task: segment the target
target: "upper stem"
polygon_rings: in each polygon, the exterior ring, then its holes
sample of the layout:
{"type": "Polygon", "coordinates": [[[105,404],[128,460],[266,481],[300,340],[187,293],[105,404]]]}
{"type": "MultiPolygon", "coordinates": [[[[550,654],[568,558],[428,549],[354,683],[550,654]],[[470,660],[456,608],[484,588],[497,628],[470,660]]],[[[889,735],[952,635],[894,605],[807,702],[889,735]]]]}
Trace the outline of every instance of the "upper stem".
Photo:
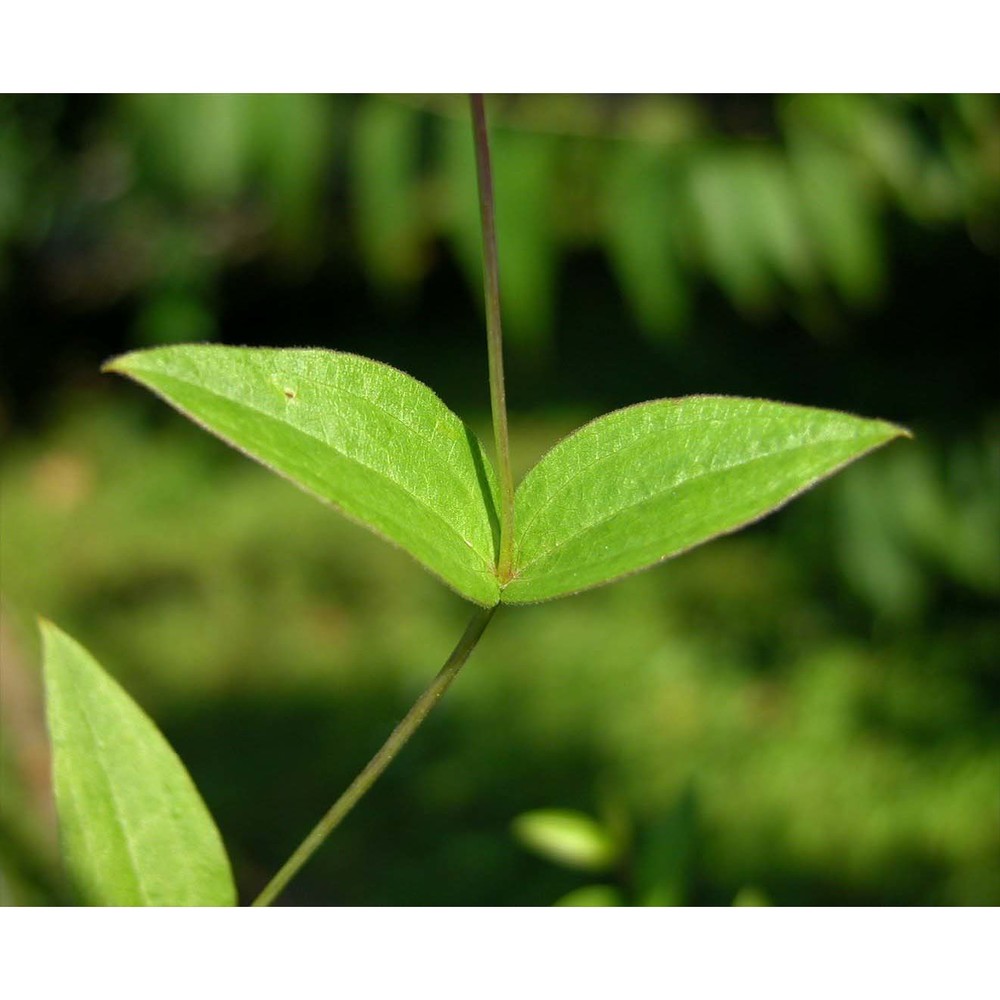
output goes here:
{"type": "Polygon", "coordinates": [[[513,565],[514,487],[511,465],[504,379],[499,279],[492,172],[483,95],[470,95],[475,148],[481,220],[490,389],[495,448],[499,474],[501,502],[500,517],[500,540],[497,573],[502,586],[511,579],[513,565]]]}

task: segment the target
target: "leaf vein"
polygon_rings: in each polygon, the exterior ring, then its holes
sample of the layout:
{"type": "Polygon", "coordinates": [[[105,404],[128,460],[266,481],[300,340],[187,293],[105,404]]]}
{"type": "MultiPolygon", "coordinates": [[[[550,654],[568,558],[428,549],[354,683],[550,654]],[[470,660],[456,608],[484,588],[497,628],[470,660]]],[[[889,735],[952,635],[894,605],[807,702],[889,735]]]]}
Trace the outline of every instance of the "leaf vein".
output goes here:
{"type": "Polygon", "coordinates": [[[701,479],[716,475],[782,454],[787,454],[808,449],[817,445],[838,441],[849,441],[851,437],[830,437],[789,448],[784,447],[743,460],[709,470],[673,483],[669,486],[655,491],[638,500],[624,505],[599,518],[580,527],[554,545],[538,554],[529,562],[518,568],[518,576],[522,575],[524,571],[544,560],[582,535],[597,528],[632,509],[653,501],[665,495],[678,490],[701,479]]]}
{"type": "MultiPolygon", "coordinates": [[[[584,466],[577,469],[535,509],[529,518],[519,528],[519,541],[526,536],[530,527],[542,512],[551,506],[559,496],[568,490],[573,484],[594,467],[640,443],[657,432],[648,432],[640,436],[621,443],[609,451],[600,454],[584,466]]],[[[699,418],[692,421],[674,424],[667,428],[663,428],[662,432],[714,423],[725,423],[721,418],[699,418]]],[[[574,436],[572,433],[563,443],[571,441],[574,436]]],[[[541,461],[543,463],[551,451],[541,461]]]]}
{"type": "MultiPolygon", "coordinates": [[[[428,443],[441,460],[450,479],[461,487],[466,496],[474,502],[482,499],[477,492],[472,490],[469,483],[455,473],[452,457],[448,450],[441,448],[441,441],[434,434],[426,435],[422,429],[408,422],[376,398],[351,388],[324,381],[307,375],[296,375],[300,380],[309,382],[333,393],[341,393],[352,396],[367,403],[404,427],[420,440],[428,443]]],[[[432,393],[437,401],[447,408],[437,395],[432,393]]],[[[326,442],[330,448],[335,447],[326,442]]]]}
{"type": "Polygon", "coordinates": [[[104,780],[114,815],[122,834],[128,859],[138,894],[147,906],[150,902],[150,898],[145,888],[137,858],[137,850],[112,778],[106,766],[104,751],[89,716],[86,695],[81,698],[74,670],[68,671],[72,678],[71,683],[77,696],[81,718],[95,748],[95,758],[98,764],[98,770],[104,780]]]}
{"type": "MultiPolygon", "coordinates": [[[[175,375],[169,377],[259,416],[284,428],[290,428],[330,449],[346,460],[386,480],[408,496],[438,519],[445,527],[450,535],[458,537],[463,544],[463,549],[467,549],[466,541],[462,534],[446,516],[396,478],[381,470],[361,461],[355,456],[331,444],[329,440],[303,427],[286,422],[264,409],[210,388],[199,382],[192,381],[175,375]]],[[[476,547],[471,549],[487,569],[490,576],[494,576],[494,567],[491,558],[486,556],[476,547]]],[[[225,435],[225,440],[241,450],[246,451],[245,447],[238,444],[232,437],[225,435]]],[[[273,463],[266,461],[262,463],[273,469],[273,463]]],[[[334,504],[339,510],[344,509],[338,504],[334,504]]],[[[212,429],[206,422],[202,424],[212,429]]]]}

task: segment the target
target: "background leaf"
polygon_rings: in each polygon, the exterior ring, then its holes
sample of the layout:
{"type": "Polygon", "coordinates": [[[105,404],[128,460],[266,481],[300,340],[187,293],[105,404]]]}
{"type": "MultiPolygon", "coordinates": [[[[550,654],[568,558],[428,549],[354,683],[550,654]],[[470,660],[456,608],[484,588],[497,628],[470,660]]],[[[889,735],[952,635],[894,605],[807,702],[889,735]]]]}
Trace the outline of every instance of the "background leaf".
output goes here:
{"type": "Polygon", "coordinates": [[[582,887],[572,891],[559,899],[554,905],[558,906],[583,907],[596,907],[623,906],[624,902],[620,890],[610,885],[595,884],[582,887]]]}
{"type": "Polygon", "coordinates": [[[745,209],[755,230],[761,253],[768,260],[774,273],[802,294],[807,293],[813,281],[814,269],[800,206],[785,159],[774,150],[750,147],[736,161],[751,195],[745,202],[745,209]]]}
{"type": "Polygon", "coordinates": [[[419,178],[419,137],[421,118],[413,110],[399,103],[387,100],[375,100],[362,105],[358,113],[351,163],[351,189],[356,210],[359,244],[373,283],[383,293],[397,294],[412,290],[419,280],[424,269],[420,204],[416,194],[419,178]]]}
{"type": "Polygon", "coordinates": [[[557,248],[553,236],[551,215],[553,192],[556,183],[557,143],[552,136],[497,129],[491,138],[496,204],[496,220],[505,332],[511,343],[537,348],[550,332],[554,322],[557,248]]]}
{"type": "Polygon", "coordinates": [[[328,104],[323,95],[309,94],[253,94],[252,105],[253,115],[248,124],[251,132],[250,150],[252,154],[247,163],[247,175],[258,177],[263,196],[272,214],[276,246],[291,266],[315,259],[322,243],[324,217],[315,207],[322,202],[325,181],[329,173],[331,158],[338,153],[338,126],[341,112],[339,103],[328,104]]]}
{"type": "Polygon", "coordinates": [[[502,593],[506,603],[532,602],[565,595],[615,579],[750,523],[862,454],[906,432],[893,425],[834,412],[757,400],[704,396],[644,403],[599,417],[553,448],[527,476],[516,492],[515,577],[502,593]]]}
{"type": "Polygon", "coordinates": [[[512,825],[514,835],[525,847],[550,860],[568,867],[594,871],[608,870],[618,859],[620,849],[614,838],[604,826],[580,811],[563,809],[542,809],[525,813],[517,817],[512,825]]]}
{"type": "Polygon", "coordinates": [[[42,621],[48,725],[53,745],[54,783],[64,857],[78,889],[90,904],[116,906],[234,906],[236,893],[223,844],[214,823],[185,768],[151,720],[81,646],[51,623],[42,621]]]}
{"type": "Polygon", "coordinates": [[[772,282],[755,220],[745,208],[757,194],[740,161],[722,149],[706,148],[691,156],[691,166],[687,173],[689,188],[687,197],[691,205],[699,236],[700,254],[705,270],[712,275],[737,308],[749,315],[759,314],[765,309],[772,291],[772,282]]]}
{"type": "Polygon", "coordinates": [[[788,156],[810,241],[833,286],[845,301],[859,307],[870,305],[877,299],[884,283],[884,253],[876,211],[856,163],[850,157],[802,129],[792,134],[788,156]]]}
{"type": "Polygon", "coordinates": [[[636,888],[639,906],[679,906],[688,903],[697,847],[704,837],[700,836],[697,800],[693,786],[688,785],[670,809],[643,829],[639,837],[637,856],[634,862],[636,888]]]}
{"type": "Polygon", "coordinates": [[[677,163],[658,146],[633,143],[617,143],[609,153],[610,162],[606,182],[603,221],[609,257],[621,285],[645,330],[655,335],[675,336],[682,333],[690,311],[689,295],[680,259],[683,223],[683,208],[677,195],[680,186],[677,163]]]}
{"type": "Polygon", "coordinates": [[[497,602],[499,591],[494,573],[496,489],[492,466],[472,432],[422,383],[389,366],[359,356],[323,350],[239,348],[210,345],[185,345],[129,354],[110,361],[105,368],[134,378],[216,435],[398,545],[468,599],[489,607],[497,602]]]}

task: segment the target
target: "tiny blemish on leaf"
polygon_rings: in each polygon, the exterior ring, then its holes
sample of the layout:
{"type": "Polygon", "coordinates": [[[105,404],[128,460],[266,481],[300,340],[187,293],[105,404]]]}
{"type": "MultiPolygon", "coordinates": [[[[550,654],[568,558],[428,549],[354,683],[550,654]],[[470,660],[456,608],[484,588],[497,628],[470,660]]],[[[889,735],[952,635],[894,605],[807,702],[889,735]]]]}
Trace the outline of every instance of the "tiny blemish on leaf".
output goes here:
{"type": "Polygon", "coordinates": [[[287,383],[280,373],[272,373],[269,378],[270,383],[288,400],[291,401],[297,399],[297,389],[287,383]]]}

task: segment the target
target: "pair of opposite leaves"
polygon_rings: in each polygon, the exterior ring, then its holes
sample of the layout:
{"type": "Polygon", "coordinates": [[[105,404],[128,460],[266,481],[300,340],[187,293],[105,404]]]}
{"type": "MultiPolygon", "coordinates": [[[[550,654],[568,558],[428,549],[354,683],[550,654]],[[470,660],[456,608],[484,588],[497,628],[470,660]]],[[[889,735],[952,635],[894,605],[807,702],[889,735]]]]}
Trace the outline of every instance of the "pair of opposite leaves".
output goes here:
{"type": "MultiPolygon", "coordinates": [[[[764,401],[703,397],[645,403],[601,417],[558,444],[526,477],[516,494],[515,576],[502,588],[495,571],[498,499],[495,472],[477,439],[428,388],[400,372],[365,358],[319,350],[271,350],[199,345],[164,348],[125,355],[106,366],[142,382],[215,434],[403,547],[463,595],[483,605],[539,601],[594,586],[668,557],[761,516],[852,459],[906,431],[882,422],[764,401]]],[[[54,744],[54,781],[66,863],[84,900],[105,905],[231,905],[237,900],[231,870],[218,830],[183,765],[149,718],[82,647],[50,623],[43,623],[48,718],[54,744]]]]}
{"type": "Polygon", "coordinates": [[[130,353],[109,362],[105,369],[132,377],[211,432],[404,549],[463,596],[483,606],[537,602],[578,592],[639,570],[758,519],[854,459],[907,431],[888,423],[828,411],[759,400],[706,396],[650,401],[610,413],[582,427],[554,447],[525,477],[515,496],[513,576],[503,584],[496,575],[499,497],[495,469],[476,437],[428,387],[400,371],[364,357],[318,349],[275,349],[185,345],[130,353]]]}

